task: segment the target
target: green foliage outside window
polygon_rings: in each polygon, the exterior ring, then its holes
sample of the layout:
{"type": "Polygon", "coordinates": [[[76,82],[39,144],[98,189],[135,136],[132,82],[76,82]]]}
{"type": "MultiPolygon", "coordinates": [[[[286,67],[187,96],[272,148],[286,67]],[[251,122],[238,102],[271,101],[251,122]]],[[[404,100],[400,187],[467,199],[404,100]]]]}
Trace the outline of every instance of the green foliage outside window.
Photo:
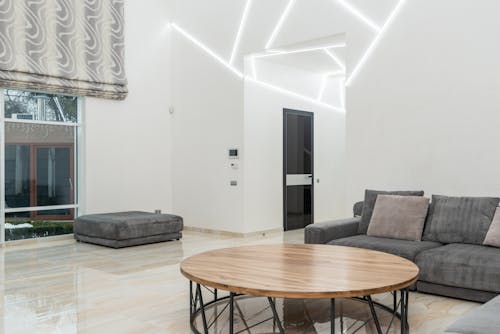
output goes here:
{"type": "Polygon", "coordinates": [[[5,118],[13,118],[13,114],[22,114],[33,115],[33,119],[37,119],[42,121],[77,122],[78,102],[77,97],[71,96],[54,95],[50,94],[27,91],[11,90],[6,90],[5,95],[5,118]]]}
{"type": "Polygon", "coordinates": [[[18,220],[14,221],[5,221],[11,225],[28,224],[32,225],[32,227],[10,228],[5,228],[5,241],[26,239],[43,237],[60,235],[69,234],[73,233],[73,222],[69,221],[21,221],[18,220]]]}

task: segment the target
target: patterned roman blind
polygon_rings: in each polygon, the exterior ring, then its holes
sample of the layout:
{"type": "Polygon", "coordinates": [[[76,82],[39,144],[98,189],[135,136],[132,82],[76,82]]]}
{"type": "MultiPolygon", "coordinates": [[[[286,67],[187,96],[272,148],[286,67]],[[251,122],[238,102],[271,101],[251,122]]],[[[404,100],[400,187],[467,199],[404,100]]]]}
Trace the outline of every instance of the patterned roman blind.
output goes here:
{"type": "Polygon", "coordinates": [[[54,93],[60,93],[122,100],[127,96],[127,82],[124,69],[124,0],[0,0],[0,87],[39,90],[54,93]]]}

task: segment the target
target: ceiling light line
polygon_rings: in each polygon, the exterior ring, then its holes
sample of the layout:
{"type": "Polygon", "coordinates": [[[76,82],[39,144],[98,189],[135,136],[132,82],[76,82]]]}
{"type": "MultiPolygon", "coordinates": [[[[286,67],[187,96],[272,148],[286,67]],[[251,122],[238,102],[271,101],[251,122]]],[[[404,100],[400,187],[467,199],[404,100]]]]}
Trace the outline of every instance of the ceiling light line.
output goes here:
{"type": "Polygon", "coordinates": [[[278,86],[262,81],[256,79],[250,76],[244,75],[239,71],[228,63],[208,47],[200,41],[176,24],[172,23],[172,28],[179,33],[184,37],[202,50],[223,65],[232,72],[240,78],[259,84],[269,89],[301,99],[321,106],[330,109],[342,112],[345,112],[345,110],[331,105],[323,102],[318,101],[313,98],[300,94],[278,86]]]}
{"type": "Polygon", "coordinates": [[[325,92],[329,75],[328,74],[324,74],[322,79],[318,95],[317,100],[317,101],[321,102],[325,92]]]}
{"type": "Polygon", "coordinates": [[[296,0],[289,0],[289,1],[282,14],[271,34],[269,39],[265,46],[265,49],[269,49],[274,42],[284,22],[292,9],[294,5],[296,0]]]}
{"type": "Polygon", "coordinates": [[[344,80],[343,80],[339,82],[340,92],[340,107],[344,109],[346,108],[346,105],[345,100],[346,100],[345,77],[344,80]]]}
{"type": "Polygon", "coordinates": [[[331,51],[327,49],[324,49],[324,51],[339,67],[344,71],[346,70],[346,66],[345,65],[336,54],[331,51]]]}
{"type": "MultiPolygon", "coordinates": [[[[324,73],[322,79],[317,99],[317,101],[322,102],[326,89],[328,85],[328,80],[332,77],[338,76],[342,76],[342,78],[345,78],[345,72],[343,71],[333,71],[335,72],[330,72],[324,73]]],[[[343,85],[344,80],[341,80],[340,89],[341,89],[340,100],[340,107],[339,109],[345,110],[345,104],[344,99],[342,95],[345,93],[344,90],[344,83],[343,85]]]]}
{"type": "Polygon", "coordinates": [[[208,54],[213,58],[223,65],[239,77],[243,79],[243,73],[238,70],[232,66],[226,61],[205,45],[200,41],[183,29],[175,23],[172,23],[171,25],[173,29],[180,33],[183,36],[208,54]]]}
{"type": "Polygon", "coordinates": [[[364,23],[374,30],[377,33],[381,31],[381,30],[380,26],[375,23],[358,9],[344,0],[337,0],[338,3],[352,14],[362,21],[364,23]]]}
{"type": "Polygon", "coordinates": [[[252,73],[252,75],[254,79],[257,79],[257,75],[256,64],[255,57],[251,56],[250,61],[252,73]]]}
{"type": "Polygon", "coordinates": [[[238,51],[239,45],[241,41],[241,37],[250,11],[252,0],[246,0],[246,2],[243,13],[238,30],[236,35],[231,54],[229,64],[231,65],[233,64],[238,51]]]}
{"type": "Polygon", "coordinates": [[[321,46],[306,48],[290,50],[270,50],[269,49],[267,53],[263,53],[255,54],[254,57],[257,58],[262,58],[282,55],[299,53],[303,53],[316,51],[323,50],[329,48],[341,48],[346,46],[346,43],[340,43],[338,44],[327,45],[325,46],[321,46]]]}
{"type": "Polygon", "coordinates": [[[393,21],[396,16],[403,6],[406,0],[400,0],[395,7],[382,27],[380,32],[375,38],[369,46],[362,57],[349,76],[346,81],[346,86],[349,86],[357,75],[358,75],[361,69],[364,65],[369,57],[373,52],[382,38],[384,34],[393,21]]]}
{"type": "Polygon", "coordinates": [[[302,100],[313,103],[322,107],[341,112],[345,112],[345,110],[323,102],[319,101],[307,96],[300,94],[278,86],[262,81],[254,79],[250,77],[244,77],[249,81],[260,85],[267,88],[284,94],[289,95],[302,100]]]}

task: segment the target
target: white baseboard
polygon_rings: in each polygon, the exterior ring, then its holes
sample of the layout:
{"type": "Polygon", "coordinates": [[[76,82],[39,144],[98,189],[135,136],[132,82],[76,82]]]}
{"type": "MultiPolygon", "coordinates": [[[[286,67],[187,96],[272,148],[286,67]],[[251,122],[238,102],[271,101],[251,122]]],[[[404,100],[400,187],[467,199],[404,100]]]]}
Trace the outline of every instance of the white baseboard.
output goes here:
{"type": "Polygon", "coordinates": [[[204,228],[191,226],[184,226],[184,230],[189,231],[219,235],[234,237],[246,237],[265,236],[271,234],[284,232],[280,228],[260,231],[251,232],[247,233],[236,232],[221,230],[204,228]]]}

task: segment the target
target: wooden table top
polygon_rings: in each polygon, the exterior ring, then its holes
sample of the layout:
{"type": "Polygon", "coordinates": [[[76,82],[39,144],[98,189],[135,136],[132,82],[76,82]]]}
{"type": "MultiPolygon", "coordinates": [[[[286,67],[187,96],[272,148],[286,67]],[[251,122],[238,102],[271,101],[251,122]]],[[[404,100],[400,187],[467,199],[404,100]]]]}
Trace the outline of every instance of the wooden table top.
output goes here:
{"type": "Polygon", "coordinates": [[[418,280],[419,269],[413,262],[397,256],[377,251],[342,246],[303,244],[278,244],[274,245],[261,245],[219,249],[198,254],[185,259],[181,264],[181,273],[192,281],[209,287],[248,295],[284,298],[344,298],[369,295],[402,289],[411,285],[418,280]]]}

